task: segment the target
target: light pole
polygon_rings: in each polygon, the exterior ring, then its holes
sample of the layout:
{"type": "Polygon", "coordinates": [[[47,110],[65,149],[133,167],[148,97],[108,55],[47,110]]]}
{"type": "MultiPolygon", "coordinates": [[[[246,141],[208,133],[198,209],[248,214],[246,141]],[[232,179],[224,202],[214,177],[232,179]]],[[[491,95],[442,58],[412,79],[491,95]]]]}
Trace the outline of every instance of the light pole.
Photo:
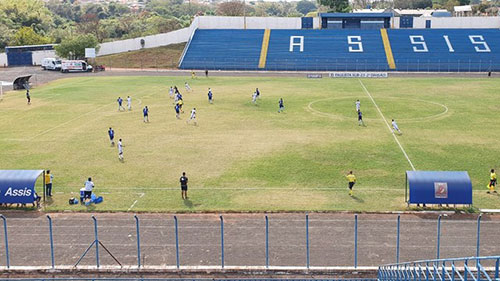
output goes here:
{"type": "Polygon", "coordinates": [[[246,0],[243,0],[244,6],[243,5],[244,19],[244,29],[245,29],[247,28],[246,23],[246,0]]]}

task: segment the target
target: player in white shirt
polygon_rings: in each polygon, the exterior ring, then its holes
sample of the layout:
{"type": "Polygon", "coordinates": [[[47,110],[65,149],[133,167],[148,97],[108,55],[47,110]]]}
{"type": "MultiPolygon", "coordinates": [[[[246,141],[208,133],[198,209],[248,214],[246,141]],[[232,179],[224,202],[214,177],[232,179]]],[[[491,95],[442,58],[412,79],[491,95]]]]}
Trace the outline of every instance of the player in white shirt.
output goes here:
{"type": "Polygon", "coordinates": [[[397,132],[396,131],[400,134],[402,134],[402,133],[399,128],[395,120],[393,118],[392,121],[393,132],[397,132]]]}
{"type": "Polygon", "coordinates": [[[118,144],[117,142],[118,152],[118,157],[120,161],[123,161],[124,160],[123,155],[123,150],[122,139],[119,139],[118,144]]]}
{"type": "Polygon", "coordinates": [[[84,184],[84,198],[87,199],[87,198],[90,199],[92,194],[92,191],[94,187],[94,182],[93,184],[92,180],[90,176],[87,181],[84,184]]]}
{"type": "Polygon", "coordinates": [[[127,106],[129,111],[131,111],[131,98],[129,95],[127,98],[127,106]]]}
{"type": "Polygon", "coordinates": [[[191,91],[191,87],[189,86],[187,82],[185,82],[185,85],[186,91],[191,91]]]}
{"type": "Polygon", "coordinates": [[[189,124],[189,121],[193,120],[196,127],[197,123],[196,118],[196,110],[194,107],[191,111],[191,114],[189,120],[188,120],[185,122],[189,124]]]}
{"type": "Polygon", "coordinates": [[[256,104],[257,94],[255,91],[252,96],[252,101],[255,105],[256,104]]]}
{"type": "Polygon", "coordinates": [[[174,90],[172,86],[170,86],[169,93],[170,98],[173,98],[174,90]]]}
{"type": "Polygon", "coordinates": [[[360,103],[359,98],[355,103],[356,108],[356,112],[359,112],[360,110],[360,103]]]}

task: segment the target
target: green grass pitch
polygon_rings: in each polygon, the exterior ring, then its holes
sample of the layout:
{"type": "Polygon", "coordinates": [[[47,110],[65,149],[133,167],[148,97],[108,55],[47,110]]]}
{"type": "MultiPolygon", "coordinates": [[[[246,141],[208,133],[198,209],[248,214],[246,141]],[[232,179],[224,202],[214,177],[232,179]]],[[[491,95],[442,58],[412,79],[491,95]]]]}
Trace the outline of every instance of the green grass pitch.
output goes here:
{"type": "MultiPolygon", "coordinates": [[[[7,92],[0,104],[0,148],[1,169],[51,169],[54,175],[54,197],[47,202],[46,211],[75,210],[120,211],[317,211],[341,210],[364,211],[402,210],[406,208],[404,201],[405,171],[412,168],[358,79],[253,78],[243,77],[217,77],[192,79],[184,77],[81,77],[58,80],[32,90],[32,104],[27,106],[24,92],[7,92]],[[94,179],[97,194],[105,197],[102,204],[89,207],[68,205],[68,198],[76,196],[88,176],[94,179]],[[177,85],[183,94],[185,102],[182,120],[177,120],[167,91],[170,85],[177,85]],[[115,129],[117,139],[123,138],[125,162],[119,162],[116,147],[110,147],[106,130],[111,126],[115,129]],[[189,178],[189,200],[182,201],[178,180],[183,170],[189,178]],[[118,112],[116,98],[128,96],[133,98],[133,111],[118,112]],[[345,174],[352,169],[358,178],[353,198],[349,197],[345,174]],[[358,126],[354,103],[359,98],[367,127],[358,126]],[[189,109],[197,108],[198,126],[188,125],[189,109]],[[146,105],[150,108],[150,123],[143,123],[141,108],[146,105]],[[256,105],[252,104],[251,95],[257,86],[262,94],[256,105]],[[277,113],[279,97],[284,97],[285,113],[277,113]],[[207,102],[207,87],[213,88],[214,105],[207,102]],[[194,92],[184,91],[184,81],[189,82],[194,92]]],[[[490,169],[499,167],[499,153],[500,107],[498,101],[499,79],[417,78],[361,79],[387,120],[396,119],[403,134],[397,138],[417,170],[464,170],[469,172],[474,185],[474,206],[480,208],[499,208],[500,196],[485,194],[490,169]]]]}

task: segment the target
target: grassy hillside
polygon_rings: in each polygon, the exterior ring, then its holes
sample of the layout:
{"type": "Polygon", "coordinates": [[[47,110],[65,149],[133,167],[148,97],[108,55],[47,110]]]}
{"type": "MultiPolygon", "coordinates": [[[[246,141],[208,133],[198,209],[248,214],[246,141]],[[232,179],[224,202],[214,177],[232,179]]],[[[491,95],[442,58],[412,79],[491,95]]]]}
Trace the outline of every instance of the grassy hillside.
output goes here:
{"type": "Polygon", "coordinates": [[[99,65],[105,65],[106,67],[117,68],[166,68],[173,69],[177,67],[185,45],[185,43],[181,43],[162,47],[145,49],[123,53],[98,57],[95,62],[99,65]]]}

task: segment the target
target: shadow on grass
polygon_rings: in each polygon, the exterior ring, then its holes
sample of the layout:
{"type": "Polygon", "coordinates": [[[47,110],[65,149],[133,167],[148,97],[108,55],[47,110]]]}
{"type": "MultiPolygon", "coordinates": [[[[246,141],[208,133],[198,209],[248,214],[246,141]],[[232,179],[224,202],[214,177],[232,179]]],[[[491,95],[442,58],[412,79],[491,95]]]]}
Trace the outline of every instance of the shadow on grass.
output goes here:
{"type": "Polygon", "coordinates": [[[359,203],[364,203],[365,201],[361,198],[357,197],[353,195],[353,196],[350,197],[359,203]]]}
{"type": "Polygon", "coordinates": [[[187,199],[186,199],[183,201],[185,206],[189,208],[193,208],[194,206],[191,200],[187,199]]]}

